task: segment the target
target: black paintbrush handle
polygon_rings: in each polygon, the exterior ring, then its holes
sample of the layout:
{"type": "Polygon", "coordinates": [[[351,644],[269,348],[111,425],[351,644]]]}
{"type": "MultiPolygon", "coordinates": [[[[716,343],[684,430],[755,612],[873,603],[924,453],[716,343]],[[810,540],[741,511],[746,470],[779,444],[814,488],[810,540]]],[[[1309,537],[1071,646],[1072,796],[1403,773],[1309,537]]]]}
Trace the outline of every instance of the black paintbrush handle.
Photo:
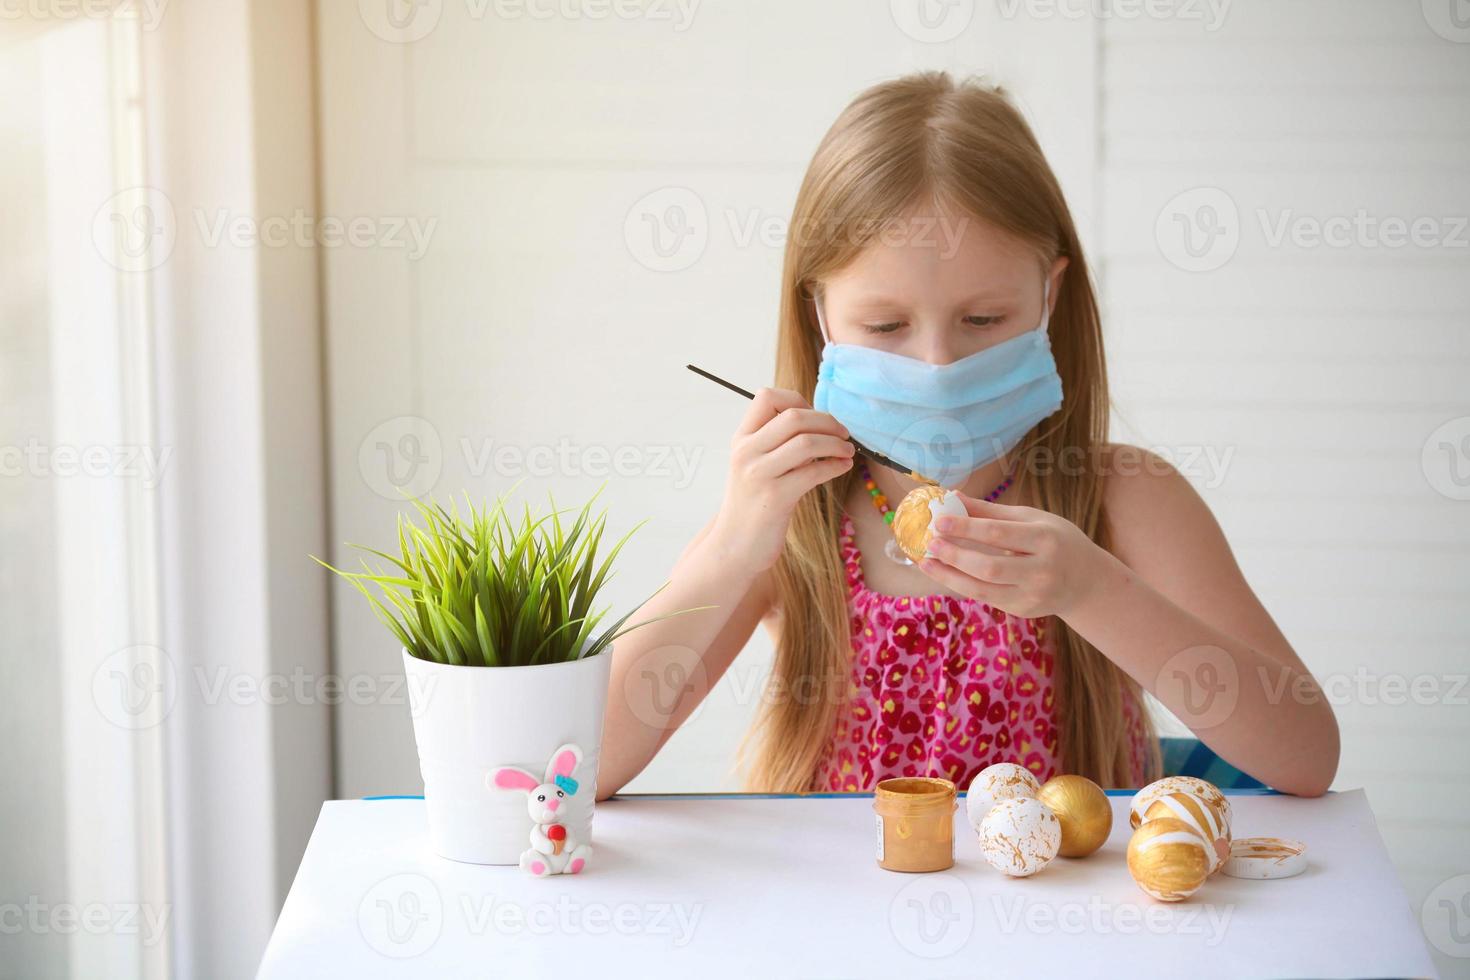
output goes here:
{"type": "MultiPolygon", "coordinates": [[[[855,439],[847,439],[854,447],[872,460],[922,482],[929,482],[923,477],[884,455],[867,448],[855,439]]],[[[749,399],[755,398],[753,393],[692,364],[685,364],[689,370],[749,399]]]]}

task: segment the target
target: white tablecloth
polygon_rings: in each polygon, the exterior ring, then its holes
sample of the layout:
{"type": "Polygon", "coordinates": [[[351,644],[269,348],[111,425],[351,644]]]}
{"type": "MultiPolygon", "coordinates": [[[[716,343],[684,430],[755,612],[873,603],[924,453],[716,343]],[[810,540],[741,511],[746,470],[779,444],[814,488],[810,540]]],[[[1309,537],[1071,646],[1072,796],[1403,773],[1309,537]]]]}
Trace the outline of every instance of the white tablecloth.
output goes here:
{"type": "Polygon", "coordinates": [[[1060,859],[1031,879],[1008,879],[984,864],[961,807],[956,814],[957,864],[945,873],[910,875],[883,871],[874,862],[875,825],[871,798],[666,797],[621,799],[598,805],[594,826],[595,857],[582,875],[535,879],[512,867],[474,866],[441,859],[429,849],[422,800],[333,801],[325,804],[261,965],[262,978],[353,976],[605,977],[666,975],[683,978],[819,976],[1210,977],[1283,976],[1434,976],[1434,969],[1415,917],[1389,862],[1364,793],[1353,791],[1310,800],[1281,796],[1232,796],[1235,836],[1285,836],[1305,841],[1310,864],[1304,875],[1280,881],[1246,881],[1215,875],[1191,900],[1177,904],[1156,903],[1139,891],[1126,871],[1127,797],[1113,797],[1115,827],[1105,848],[1085,860],[1060,859]]]}

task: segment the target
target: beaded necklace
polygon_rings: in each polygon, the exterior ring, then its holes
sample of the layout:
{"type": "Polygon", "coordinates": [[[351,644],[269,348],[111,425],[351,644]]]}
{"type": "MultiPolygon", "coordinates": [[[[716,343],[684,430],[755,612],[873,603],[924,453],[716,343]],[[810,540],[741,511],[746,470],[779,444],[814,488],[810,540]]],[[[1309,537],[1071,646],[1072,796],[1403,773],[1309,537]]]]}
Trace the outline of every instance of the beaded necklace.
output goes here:
{"type": "MultiPolygon", "coordinates": [[[[866,460],[861,463],[861,473],[865,487],[886,524],[891,524],[894,518],[894,511],[890,508],[886,497],[878,487],[873,479],[866,460]]],[[[1005,479],[984,497],[985,502],[995,502],[1013,483],[1016,471],[1014,462],[1005,479]]]]}

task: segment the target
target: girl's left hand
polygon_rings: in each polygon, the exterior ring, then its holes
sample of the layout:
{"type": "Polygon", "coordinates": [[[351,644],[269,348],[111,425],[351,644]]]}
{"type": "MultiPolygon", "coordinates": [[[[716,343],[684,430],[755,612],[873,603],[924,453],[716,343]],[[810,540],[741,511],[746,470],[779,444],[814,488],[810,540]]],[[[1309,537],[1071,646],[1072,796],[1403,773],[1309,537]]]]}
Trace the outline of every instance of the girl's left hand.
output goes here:
{"type": "Polygon", "coordinates": [[[934,523],[935,535],[919,568],[935,580],[961,594],[1021,617],[1064,616],[1082,600],[1098,577],[1099,560],[1107,554],[1070,521],[1037,508],[991,503],[960,493],[969,516],[939,516],[934,523]]]}

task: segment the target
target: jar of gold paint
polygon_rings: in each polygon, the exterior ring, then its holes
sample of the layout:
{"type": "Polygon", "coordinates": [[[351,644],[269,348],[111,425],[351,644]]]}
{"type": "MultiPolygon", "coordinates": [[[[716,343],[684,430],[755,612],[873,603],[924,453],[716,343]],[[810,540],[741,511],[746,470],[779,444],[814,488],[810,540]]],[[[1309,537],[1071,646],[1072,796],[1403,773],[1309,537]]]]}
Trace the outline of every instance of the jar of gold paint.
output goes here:
{"type": "Polygon", "coordinates": [[[876,853],[878,865],[887,870],[907,872],[928,872],[945,870],[954,865],[954,813],[957,807],[956,786],[948,780],[925,777],[883,779],[875,788],[874,803],[877,830],[876,853]]]}

